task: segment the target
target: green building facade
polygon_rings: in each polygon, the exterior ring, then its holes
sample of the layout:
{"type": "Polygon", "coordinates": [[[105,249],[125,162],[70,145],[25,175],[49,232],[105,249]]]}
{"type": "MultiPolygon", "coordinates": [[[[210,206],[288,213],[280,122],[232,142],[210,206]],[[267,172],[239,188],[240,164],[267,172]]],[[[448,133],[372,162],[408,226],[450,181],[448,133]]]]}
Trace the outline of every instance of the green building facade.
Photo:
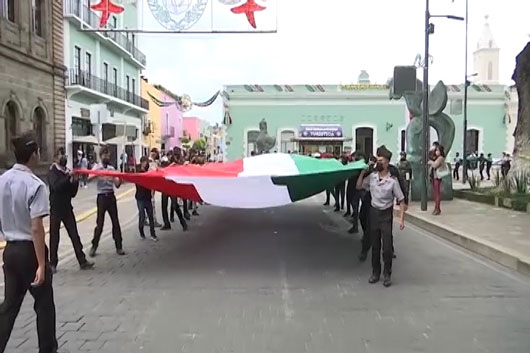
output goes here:
{"type": "MultiPolygon", "coordinates": [[[[66,86],[67,97],[66,118],[66,146],[71,162],[76,160],[81,151],[94,158],[100,144],[106,144],[110,149],[112,163],[117,166],[125,152],[130,162],[134,156],[138,161],[143,149],[143,130],[145,116],[148,112],[148,101],[141,98],[140,81],[141,70],[146,68],[146,57],[138,48],[138,40],[134,33],[83,31],[98,29],[100,25],[101,13],[92,10],[90,6],[100,2],[93,0],[65,0],[64,37],[64,63],[68,70],[66,86]]],[[[108,28],[137,28],[138,14],[136,2],[125,2],[125,12],[110,17],[107,24],[108,28]]]]}
{"type": "MultiPolygon", "coordinates": [[[[269,135],[276,138],[276,144],[271,152],[324,153],[347,153],[359,149],[373,154],[377,147],[384,144],[397,156],[399,151],[406,150],[405,131],[410,117],[404,100],[389,100],[389,85],[372,85],[364,72],[359,78],[359,83],[352,85],[248,85],[226,86],[223,93],[227,131],[227,160],[233,160],[248,156],[256,149],[255,142],[260,131],[259,125],[263,118],[266,122],[269,135]]],[[[468,152],[491,153],[496,157],[513,149],[513,128],[510,124],[508,111],[510,104],[510,95],[506,93],[507,87],[500,85],[473,85],[469,88],[468,111],[468,152]]],[[[448,157],[452,158],[457,151],[462,154],[463,146],[463,85],[448,85],[449,100],[445,112],[455,121],[456,137],[448,157]]],[[[431,128],[431,141],[437,140],[436,133],[431,128]]]]}

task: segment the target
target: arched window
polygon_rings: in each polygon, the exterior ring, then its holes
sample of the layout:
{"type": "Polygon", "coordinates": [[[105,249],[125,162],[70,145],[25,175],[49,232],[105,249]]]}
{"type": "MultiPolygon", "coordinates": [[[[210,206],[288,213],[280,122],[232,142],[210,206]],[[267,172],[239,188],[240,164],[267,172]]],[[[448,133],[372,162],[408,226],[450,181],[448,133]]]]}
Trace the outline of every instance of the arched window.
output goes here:
{"type": "Polygon", "coordinates": [[[33,126],[34,132],[36,136],[37,142],[41,150],[41,154],[45,157],[46,145],[46,115],[44,109],[41,107],[37,107],[33,113],[33,126]]]}
{"type": "Polygon", "coordinates": [[[471,129],[467,130],[466,146],[465,153],[468,154],[475,153],[479,152],[479,143],[480,131],[476,129],[471,129]]]}
{"type": "Polygon", "coordinates": [[[356,142],[355,150],[364,152],[367,156],[371,156],[375,152],[373,149],[374,133],[374,129],[365,127],[355,128],[355,144],[356,142]]]}
{"type": "Polygon", "coordinates": [[[257,148],[256,144],[257,138],[258,140],[259,131],[255,130],[253,131],[248,131],[247,134],[247,149],[246,154],[247,152],[247,157],[252,155],[252,152],[257,152],[257,148]]]}
{"type": "Polygon", "coordinates": [[[281,132],[281,147],[280,151],[283,153],[290,153],[295,151],[295,144],[294,140],[295,136],[295,132],[291,130],[286,130],[281,132]]]}
{"type": "Polygon", "coordinates": [[[18,126],[17,122],[20,118],[20,113],[19,109],[17,105],[14,101],[9,101],[4,108],[4,127],[2,137],[4,140],[2,146],[4,151],[12,150],[12,146],[11,142],[12,138],[18,135],[18,126]]]}
{"type": "Polygon", "coordinates": [[[493,66],[492,62],[489,62],[488,65],[488,80],[492,80],[493,76],[493,66]]]}

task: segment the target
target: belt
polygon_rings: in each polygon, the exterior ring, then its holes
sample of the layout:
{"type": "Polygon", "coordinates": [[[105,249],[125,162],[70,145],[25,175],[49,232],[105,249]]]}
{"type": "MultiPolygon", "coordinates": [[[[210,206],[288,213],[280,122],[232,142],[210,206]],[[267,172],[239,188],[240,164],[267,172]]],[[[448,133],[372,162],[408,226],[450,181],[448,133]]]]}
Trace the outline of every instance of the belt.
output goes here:
{"type": "Polygon", "coordinates": [[[6,240],[7,244],[20,244],[31,243],[32,245],[33,241],[31,240],[6,240]]]}
{"type": "Polygon", "coordinates": [[[99,196],[101,195],[106,197],[110,196],[113,196],[114,194],[114,192],[100,192],[102,193],[98,193],[98,197],[99,196]]]}

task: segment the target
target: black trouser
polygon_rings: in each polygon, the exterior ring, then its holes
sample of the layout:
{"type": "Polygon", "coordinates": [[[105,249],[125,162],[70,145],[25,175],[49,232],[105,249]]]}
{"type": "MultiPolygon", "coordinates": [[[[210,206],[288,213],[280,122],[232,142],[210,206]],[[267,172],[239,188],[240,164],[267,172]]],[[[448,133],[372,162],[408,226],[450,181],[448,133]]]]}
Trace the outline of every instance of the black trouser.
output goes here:
{"type": "MultiPolygon", "coordinates": [[[[55,353],[58,347],[56,337],[56,317],[52,281],[52,273],[48,261],[45,270],[45,280],[43,284],[37,287],[32,287],[31,284],[34,280],[38,264],[34,248],[33,241],[21,241],[19,242],[8,242],[3,254],[5,291],[4,301],[0,306],[0,353],[4,352],[21,306],[26,293],[29,290],[35,301],[34,308],[37,318],[37,328],[39,349],[39,353],[55,353]]],[[[46,258],[48,257],[46,248],[46,258]]]]}
{"type": "Polygon", "coordinates": [[[356,182],[351,180],[350,178],[347,182],[346,193],[346,204],[347,214],[351,213],[351,209],[353,205],[353,197],[356,190],[356,182]]]}
{"type": "Polygon", "coordinates": [[[371,207],[370,216],[370,227],[372,251],[372,266],[373,274],[377,276],[381,274],[381,264],[380,260],[381,256],[381,246],[382,248],[384,265],[383,274],[386,275],[391,275],[392,269],[393,245],[392,229],[393,227],[393,206],[385,210],[381,210],[371,207]]]}
{"type": "Polygon", "coordinates": [[[329,204],[330,202],[330,196],[331,194],[336,201],[336,196],[334,187],[333,187],[326,190],[326,204],[329,204]]]}
{"type": "MultiPolygon", "coordinates": [[[[171,209],[170,214],[172,220],[174,216],[174,212],[176,213],[182,226],[185,227],[186,221],[181,210],[176,197],[169,197],[168,195],[162,194],[162,212],[164,227],[170,228],[170,221],[168,217],[168,210],[167,212],[169,198],[171,201],[171,209]]],[[[186,213],[187,211],[186,204],[186,200],[183,200],[184,207],[186,213]]]]}
{"type": "Polygon", "coordinates": [[[149,225],[151,237],[156,237],[155,230],[155,225],[153,213],[152,201],[149,197],[149,199],[137,199],[137,203],[139,214],[139,231],[142,238],[145,238],[144,228],[145,224],[145,216],[147,212],[147,214],[149,221],[149,225]]]}
{"type": "Polygon", "coordinates": [[[482,181],[484,179],[483,172],[485,168],[485,164],[482,164],[482,162],[479,166],[480,177],[482,181]]]}
{"type": "Polygon", "coordinates": [[[493,163],[489,162],[486,165],[486,171],[488,179],[489,181],[491,178],[491,172],[492,164],[493,163]]]}
{"type": "MultiPolygon", "coordinates": [[[[180,223],[184,228],[186,225],[186,220],[180,208],[180,206],[176,197],[171,197],[171,212],[170,217],[173,221],[174,217],[174,213],[176,213],[180,223]]],[[[186,201],[184,199],[183,201],[183,208],[186,201]]],[[[187,208],[186,211],[187,213],[187,208]]]]}
{"type": "Polygon", "coordinates": [[[183,213],[184,215],[189,217],[189,210],[191,207],[191,201],[183,199],[183,213]]]}
{"type": "Polygon", "coordinates": [[[122,239],[121,230],[118,217],[117,202],[114,193],[108,193],[104,194],[98,194],[97,199],[97,223],[96,227],[94,231],[94,237],[92,241],[92,246],[97,249],[103,229],[105,217],[105,213],[108,212],[111,219],[112,225],[112,232],[113,238],[115,242],[116,249],[122,249],[122,239]]]}
{"type": "Polygon", "coordinates": [[[365,192],[365,193],[362,197],[362,202],[359,216],[362,229],[363,229],[362,246],[361,253],[367,254],[371,246],[370,220],[371,199],[371,195],[369,192],[365,192]]]}
{"type": "Polygon", "coordinates": [[[84,264],[86,261],[86,257],[83,251],[83,246],[79,236],[75,217],[71,206],[66,209],[60,209],[60,210],[52,208],[50,214],[50,264],[56,267],[58,263],[58,250],[60,239],[60,224],[63,223],[72,243],[77,260],[80,265],[84,264]]]}
{"type": "Polygon", "coordinates": [[[335,210],[344,209],[345,197],[345,180],[344,182],[338,183],[335,187],[335,210]]]}
{"type": "Polygon", "coordinates": [[[459,174],[460,163],[456,163],[453,170],[453,177],[455,180],[459,180],[460,179],[459,174]]]}

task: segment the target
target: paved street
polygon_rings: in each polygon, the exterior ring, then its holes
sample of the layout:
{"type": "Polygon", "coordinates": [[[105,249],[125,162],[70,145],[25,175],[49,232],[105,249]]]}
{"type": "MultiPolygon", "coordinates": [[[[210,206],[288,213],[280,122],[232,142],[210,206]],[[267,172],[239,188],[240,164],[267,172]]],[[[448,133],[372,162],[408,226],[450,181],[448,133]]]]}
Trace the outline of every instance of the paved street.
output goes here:
{"type": "MultiPolygon", "coordinates": [[[[359,237],[346,234],[348,225],[340,215],[322,207],[319,197],[284,208],[264,210],[235,210],[200,207],[201,216],[192,219],[189,232],[183,233],[178,226],[170,232],[159,232],[160,242],[140,241],[136,229],[135,206],[131,197],[119,201],[127,256],[119,257],[114,254],[107,221],[104,240],[93,271],[80,272],[71,257],[64,256],[55,279],[59,342],[64,352],[201,352],[290,352],[527,352],[530,345],[530,280],[424,233],[411,226],[395,236],[397,258],[394,268],[394,285],[386,290],[381,284],[371,285],[367,282],[370,272],[369,262],[360,265],[357,258],[360,246],[359,237]]],[[[32,298],[28,295],[14,330],[8,352],[36,352],[36,336],[32,298]]],[[[94,221],[89,219],[81,226],[83,241],[88,242],[94,221]]],[[[63,238],[66,248],[71,247],[67,238],[63,238]]]]}

